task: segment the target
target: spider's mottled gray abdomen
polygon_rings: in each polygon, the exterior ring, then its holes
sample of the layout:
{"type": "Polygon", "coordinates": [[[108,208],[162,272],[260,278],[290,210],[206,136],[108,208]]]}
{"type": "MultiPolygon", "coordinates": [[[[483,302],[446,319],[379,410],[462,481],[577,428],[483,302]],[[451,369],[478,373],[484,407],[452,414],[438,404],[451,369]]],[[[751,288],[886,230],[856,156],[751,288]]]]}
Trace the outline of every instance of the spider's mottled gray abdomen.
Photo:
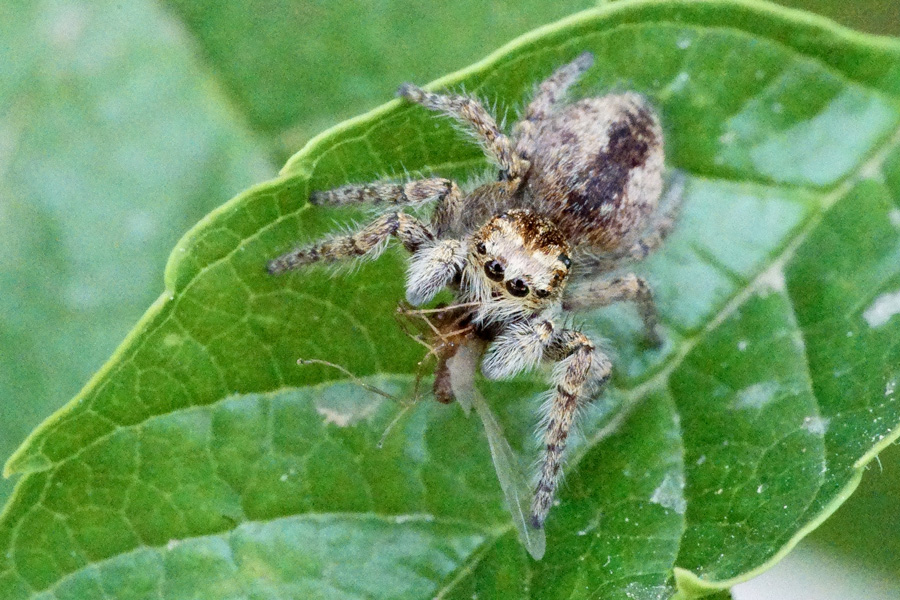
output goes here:
{"type": "Polygon", "coordinates": [[[531,163],[527,186],[534,209],[550,217],[569,239],[602,251],[615,250],[630,242],[643,227],[648,216],[655,210],[663,185],[663,135],[658,118],[644,98],[634,92],[585,99],[562,108],[559,112],[540,122],[518,148],[531,163]]]}

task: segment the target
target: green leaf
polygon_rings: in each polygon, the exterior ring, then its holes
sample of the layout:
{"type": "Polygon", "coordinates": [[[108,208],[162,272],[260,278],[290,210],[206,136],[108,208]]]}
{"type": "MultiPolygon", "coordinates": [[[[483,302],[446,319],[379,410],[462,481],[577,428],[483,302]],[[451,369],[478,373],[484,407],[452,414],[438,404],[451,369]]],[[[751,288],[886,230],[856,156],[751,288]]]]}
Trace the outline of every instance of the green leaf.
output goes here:
{"type": "Polygon", "coordinates": [[[842,24],[868,32],[885,35],[900,35],[900,5],[892,2],[885,2],[881,0],[859,0],[850,5],[840,0],[781,0],[777,3],[790,7],[807,10],[835,19],[842,24]]]}
{"type": "MultiPolygon", "coordinates": [[[[369,0],[310,4],[301,0],[245,0],[239,3],[186,0],[167,0],[163,2],[192,34],[206,62],[255,130],[280,143],[283,152],[291,152],[313,135],[343,118],[349,118],[391,97],[400,81],[426,81],[472,62],[503,43],[528,30],[608,0],[523,0],[485,3],[477,0],[456,0],[437,7],[414,0],[369,0]]],[[[900,33],[900,8],[883,0],[854,0],[850,8],[844,0],[782,0],[780,4],[807,9],[836,18],[842,23],[876,33],[900,33]]]]}
{"type": "MultiPolygon", "coordinates": [[[[297,367],[296,358],[322,358],[341,364],[400,397],[412,397],[421,350],[401,334],[392,315],[402,292],[403,257],[396,251],[347,275],[315,268],[289,278],[270,278],[264,261],[300,241],[319,237],[355,215],[306,205],[308,191],[403,170],[467,177],[486,167],[479,150],[444,121],[398,100],[328,131],[295,155],[277,179],[250,190],[206,218],[179,243],[166,270],[166,291],[82,394],[34,433],[6,467],[23,475],[0,520],[0,594],[4,597],[184,596],[397,597],[574,597],[689,598],[726,588],[777,560],[851,494],[866,463],[898,435],[900,396],[890,391],[900,378],[899,322],[892,299],[900,284],[900,43],[856,35],[813,18],[753,2],[619,2],[537,31],[434,87],[459,86],[512,108],[522,106],[535,83],[582,50],[592,50],[600,60],[576,92],[584,96],[622,88],[641,90],[656,102],[666,123],[669,163],[688,174],[684,214],[668,246],[644,265],[657,293],[668,340],[661,352],[640,350],[637,319],[628,306],[584,315],[585,330],[608,338],[617,355],[617,385],[592,406],[567,465],[567,483],[547,524],[547,552],[542,562],[531,561],[515,537],[479,419],[464,417],[459,408],[424,401],[403,416],[381,450],[376,442],[402,407],[343,381],[323,367],[297,367]]],[[[538,454],[532,436],[542,379],[537,377],[483,388],[511,444],[525,463],[538,454]]]]}
{"type": "MultiPolygon", "coordinates": [[[[159,293],[159,272],[179,235],[204,214],[240,190],[274,172],[258,144],[234,122],[170,20],[148,1],[127,2],[3,2],[0,6],[0,40],[8,59],[0,71],[0,248],[0,422],[0,455],[7,458],[41,420],[78,392],[159,293]]],[[[1,482],[0,502],[4,502],[13,485],[1,482]]]]}
{"type": "Polygon", "coordinates": [[[521,33],[594,5],[596,0],[525,0],[485,3],[479,0],[457,0],[437,6],[415,0],[365,0],[354,2],[311,3],[295,0],[246,0],[240,3],[187,0],[164,0],[166,4],[196,38],[206,60],[255,129],[286,144],[300,144],[340,119],[349,118],[392,97],[400,82],[409,80],[423,82],[472,62],[521,33]],[[246,32],[252,22],[253,36],[246,32]]]}
{"type": "Polygon", "coordinates": [[[862,565],[895,584],[895,589],[900,589],[899,579],[900,571],[900,521],[896,517],[896,499],[900,493],[900,447],[896,443],[879,454],[876,462],[869,464],[863,480],[851,499],[813,535],[812,541],[828,552],[840,551],[842,559],[848,563],[862,565]],[[874,545],[871,540],[879,540],[874,545]]]}

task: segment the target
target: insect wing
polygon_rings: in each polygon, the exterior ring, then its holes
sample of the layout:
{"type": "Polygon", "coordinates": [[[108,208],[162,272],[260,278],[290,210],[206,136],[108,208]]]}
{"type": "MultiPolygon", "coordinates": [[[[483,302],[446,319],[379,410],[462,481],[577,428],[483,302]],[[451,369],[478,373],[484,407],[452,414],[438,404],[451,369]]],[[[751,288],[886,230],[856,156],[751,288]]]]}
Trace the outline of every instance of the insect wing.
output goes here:
{"type": "Polygon", "coordinates": [[[474,384],[474,369],[477,359],[468,347],[463,347],[448,363],[455,396],[468,415],[469,407],[474,407],[484,427],[496,473],[510,513],[519,535],[520,540],[535,560],[540,560],[545,553],[546,541],[544,530],[531,527],[529,521],[531,497],[531,492],[528,480],[491,409],[474,384]]]}
{"type": "Polygon", "coordinates": [[[525,476],[495,417],[482,396],[476,389],[472,399],[475,409],[484,425],[495,469],[510,512],[520,538],[528,551],[535,560],[540,560],[544,555],[546,543],[544,530],[531,527],[529,523],[531,493],[525,476]]]}

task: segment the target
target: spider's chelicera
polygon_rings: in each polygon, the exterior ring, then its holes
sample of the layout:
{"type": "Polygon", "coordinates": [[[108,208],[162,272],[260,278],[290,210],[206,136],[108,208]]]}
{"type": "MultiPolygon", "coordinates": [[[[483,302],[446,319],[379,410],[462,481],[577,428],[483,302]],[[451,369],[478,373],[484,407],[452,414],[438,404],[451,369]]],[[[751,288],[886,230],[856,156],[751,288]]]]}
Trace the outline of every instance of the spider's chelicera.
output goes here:
{"type": "MultiPolygon", "coordinates": [[[[618,269],[625,263],[643,259],[660,244],[672,227],[674,210],[657,211],[663,185],[663,136],[658,117],[644,98],[634,93],[618,93],[563,103],[566,92],[593,62],[591,53],[584,53],[546,78],[509,137],[502,132],[491,115],[472,97],[430,93],[407,83],[398,90],[402,97],[457,119],[470,128],[500,169],[498,180],[463,193],[453,180],[430,178],[407,182],[349,185],[311,195],[311,204],[345,205],[366,202],[388,204],[393,208],[353,234],[336,237],[292,251],[269,262],[268,269],[273,275],[321,261],[377,256],[393,235],[413,254],[407,271],[406,298],[414,306],[429,302],[445,287],[455,291],[457,307],[452,321],[488,344],[480,369],[490,379],[508,378],[546,361],[556,362],[544,422],[544,454],[537,478],[531,517],[533,527],[542,528],[552,503],[568,435],[579,409],[597,395],[610,376],[611,362],[583,332],[556,325],[562,314],[625,301],[637,303],[649,342],[658,346],[657,315],[650,289],[643,278],[618,269]],[[405,205],[416,205],[436,203],[428,224],[398,209],[405,205]]],[[[442,400],[452,399],[452,391],[444,389],[442,400]]]]}

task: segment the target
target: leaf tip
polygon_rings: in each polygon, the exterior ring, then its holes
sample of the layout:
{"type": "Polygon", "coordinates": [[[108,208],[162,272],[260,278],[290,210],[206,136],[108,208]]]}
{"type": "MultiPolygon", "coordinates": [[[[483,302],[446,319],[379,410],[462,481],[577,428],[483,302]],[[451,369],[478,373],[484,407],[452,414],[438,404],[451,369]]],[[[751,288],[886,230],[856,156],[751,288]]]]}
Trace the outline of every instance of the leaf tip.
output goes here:
{"type": "Polygon", "coordinates": [[[32,445],[26,440],[10,457],[4,465],[3,473],[3,477],[7,479],[15,475],[19,475],[31,472],[46,470],[51,466],[51,462],[44,456],[36,453],[32,451],[32,445]]]}
{"type": "Polygon", "coordinates": [[[704,581],[701,577],[690,570],[678,567],[674,567],[673,572],[677,591],[672,600],[688,600],[696,598],[702,598],[713,594],[724,589],[716,582],[704,581]]]}

